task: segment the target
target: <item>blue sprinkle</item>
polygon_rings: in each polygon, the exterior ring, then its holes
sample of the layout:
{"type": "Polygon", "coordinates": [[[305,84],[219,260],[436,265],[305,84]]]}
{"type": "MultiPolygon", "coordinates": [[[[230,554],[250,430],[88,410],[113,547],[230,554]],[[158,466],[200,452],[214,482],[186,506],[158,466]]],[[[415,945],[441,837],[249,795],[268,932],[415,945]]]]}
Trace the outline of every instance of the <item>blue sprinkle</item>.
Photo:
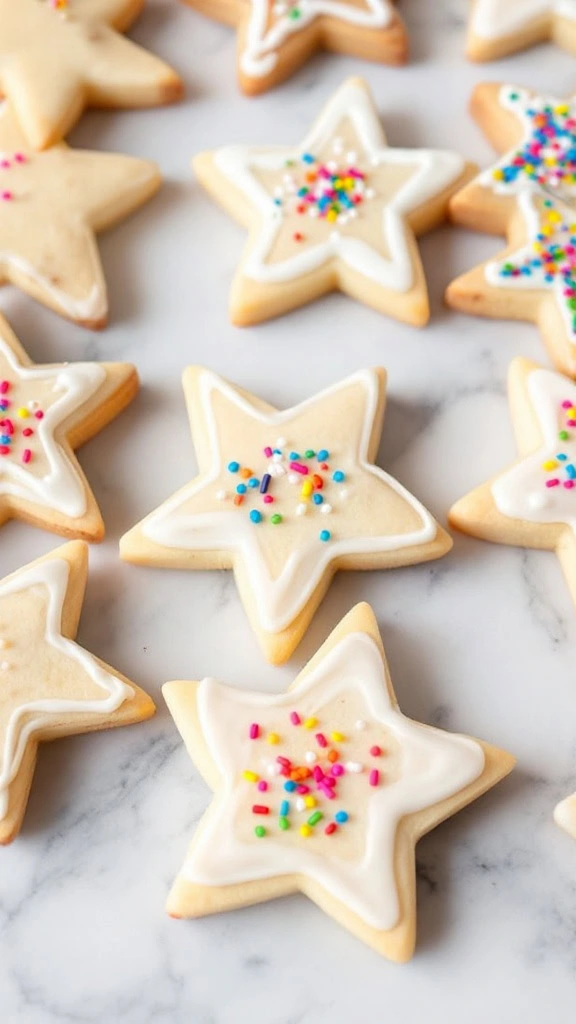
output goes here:
{"type": "Polygon", "coordinates": [[[298,452],[292,451],[289,456],[290,461],[296,462],[295,461],[300,461],[300,455],[298,452]]]}
{"type": "Polygon", "coordinates": [[[255,477],[251,477],[248,481],[248,485],[250,488],[254,488],[258,487],[260,483],[259,479],[255,477]]]}
{"type": "Polygon", "coordinates": [[[323,462],[327,460],[329,458],[329,454],[328,450],[324,449],[320,449],[317,454],[317,458],[319,462],[323,462]]]}
{"type": "Polygon", "coordinates": [[[318,493],[314,493],[313,496],[312,501],[313,499],[314,504],[319,505],[323,503],[323,499],[322,495],[318,493]]]}
{"type": "Polygon", "coordinates": [[[289,780],[284,783],[284,790],[287,792],[291,793],[295,791],[296,787],[296,783],[292,780],[289,780]]]}
{"type": "Polygon", "coordinates": [[[236,490],[237,493],[242,495],[246,493],[247,489],[245,484],[241,483],[242,484],[237,485],[236,490]]]}
{"type": "Polygon", "coordinates": [[[286,817],[288,815],[290,807],[288,800],[283,800],[280,805],[279,815],[282,817],[286,817]]]}
{"type": "Polygon", "coordinates": [[[561,462],[567,461],[567,455],[563,453],[559,453],[556,457],[558,461],[563,461],[561,462]]]}
{"type": "Polygon", "coordinates": [[[262,518],[262,515],[257,509],[251,510],[249,515],[252,522],[256,524],[261,522],[262,518]]]}
{"type": "Polygon", "coordinates": [[[331,538],[331,534],[330,531],[326,530],[322,530],[319,535],[319,539],[324,542],[328,542],[331,538]]]}
{"type": "Polygon", "coordinates": [[[568,464],[565,468],[566,475],[572,480],[576,479],[576,469],[573,464],[568,464]]]}
{"type": "Polygon", "coordinates": [[[342,810],[335,813],[335,821],[339,823],[345,823],[348,819],[348,813],[342,810]]]}
{"type": "Polygon", "coordinates": [[[231,461],[228,465],[228,471],[231,473],[236,473],[238,472],[240,467],[239,463],[235,461],[231,461]]]}
{"type": "Polygon", "coordinates": [[[7,435],[4,435],[0,436],[0,441],[3,445],[7,445],[11,444],[11,437],[7,435]]]}
{"type": "Polygon", "coordinates": [[[333,473],[333,480],[338,483],[344,481],[345,477],[345,475],[343,471],[338,470],[333,473]]]}

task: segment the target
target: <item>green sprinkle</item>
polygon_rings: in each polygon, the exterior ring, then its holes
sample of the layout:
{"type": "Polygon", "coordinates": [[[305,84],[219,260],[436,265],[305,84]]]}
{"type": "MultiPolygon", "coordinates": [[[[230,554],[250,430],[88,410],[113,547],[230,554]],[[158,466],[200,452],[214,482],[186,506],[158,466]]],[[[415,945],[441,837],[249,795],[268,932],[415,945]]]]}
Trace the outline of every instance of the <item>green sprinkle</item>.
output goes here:
{"type": "Polygon", "coordinates": [[[279,828],[284,831],[288,829],[289,829],[289,822],[287,817],[281,816],[278,823],[279,824],[279,828]]]}
{"type": "Polygon", "coordinates": [[[266,830],[264,826],[260,825],[259,825],[254,828],[255,835],[259,838],[263,838],[266,834],[266,830]]]}
{"type": "Polygon", "coordinates": [[[316,453],[313,450],[310,449],[306,450],[304,454],[305,458],[309,459],[314,457],[316,453]]]}
{"type": "Polygon", "coordinates": [[[289,18],[293,20],[297,20],[300,16],[301,12],[298,8],[292,8],[290,12],[289,13],[289,18]]]}
{"type": "Polygon", "coordinates": [[[281,523],[283,518],[281,514],[277,513],[276,513],[271,516],[271,523],[275,525],[281,523]]]}
{"type": "Polygon", "coordinates": [[[515,101],[519,98],[519,94],[516,92],[513,92],[509,93],[509,99],[513,101],[515,101]]]}
{"type": "Polygon", "coordinates": [[[563,430],[559,432],[558,436],[560,440],[564,441],[569,439],[569,435],[568,431],[564,430],[563,430]]]}
{"type": "Polygon", "coordinates": [[[307,822],[308,825],[313,827],[323,818],[323,814],[319,811],[315,811],[309,818],[307,822]]]}

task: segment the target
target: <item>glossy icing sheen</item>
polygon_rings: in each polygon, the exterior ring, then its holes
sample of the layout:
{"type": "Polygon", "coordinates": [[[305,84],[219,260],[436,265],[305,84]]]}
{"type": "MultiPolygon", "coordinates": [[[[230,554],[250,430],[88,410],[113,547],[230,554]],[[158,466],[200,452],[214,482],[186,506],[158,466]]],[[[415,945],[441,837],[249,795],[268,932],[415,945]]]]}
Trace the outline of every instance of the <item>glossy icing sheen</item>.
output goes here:
{"type": "Polygon", "coordinates": [[[106,371],[96,363],[63,364],[52,367],[35,366],[26,368],[17,362],[9,345],[0,338],[0,380],[5,376],[11,383],[10,390],[0,397],[11,401],[10,409],[0,414],[0,420],[6,417],[17,421],[18,391],[25,388],[26,393],[39,399],[43,397],[48,402],[43,418],[26,420],[33,425],[36,449],[41,453],[41,459],[34,458],[28,465],[6,455],[0,457],[0,495],[5,494],[53,509],[75,519],[85,514],[87,506],[85,487],[82,480],[63,446],[55,440],[55,431],[73,412],[93,395],[106,379],[106,371]]]}
{"type": "Polygon", "coordinates": [[[142,524],[142,533],[153,541],[166,547],[188,550],[227,550],[242,555],[263,629],[274,634],[289,626],[309,600],[331,562],[343,554],[375,553],[431,542],[436,535],[436,523],[425,508],[393,478],[366,460],[379,397],[378,381],[375,372],[366,369],[293,408],[268,414],[261,412],[224,381],[208,371],[201,374],[199,393],[208,434],[213,464],[211,471],[185,488],[148,517],[142,524]],[[403,498],[417,514],[422,524],[419,530],[399,535],[335,538],[327,545],[318,541],[318,528],[314,527],[308,543],[290,553],[281,572],[275,576],[271,574],[262,553],[256,527],[236,509],[192,515],[180,510],[196,492],[214,486],[230,456],[222,453],[212,403],[213,393],[218,393],[258,423],[269,425],[272,437],[276,437],[284,425],[315,404],[354,383],[360,383],[365,390],[365,410],[359,451],[350,453],[355,465],[384,483],[403,498]]]}
{"type": "Polygon", "coordinates": [[[572,470],[576,480],[576,427],[571,426],[569,402],[576,406],[576,385],[562,375],[551,371],[538,369],[530,373],[527,379],[528,395],[543,437],[542,446],[533,454],[523,459],[493,483],[492,492],[495,504],[501,513],[510,517],[537,523],[565,523],[576,531],[576,487],[572,480],[572,470]],[[560,438],[560,432],[568,434],[567,438],[560,438]]]}
{"type": "Polygon", "coordinates": [[[250,77],[261,77],[271,73],[278,62],[278,50],[289,37],[307,26],[317,18],[322,16],[336,19],[356,26],[375,29],[386,27],[392,19],[393,10],[388,0],[365,0],[364,5],[348,3],[343,0],[290,0],[273,4],[272,11],[269,0],[251,0],[251,11],[245,41],[245,46],[240,59],[242,72],[250,77]],[[291,12],[298,12],[296,17],[291,12]]]}
{"type": "MultiPolygon", "coordinates": [[[[207,678],[198,688],[198,712],[202,731],[223,785],[199,827],[182,870],[185,880],[209,886],[222,886],[287,874],[302,874],[315,881],[332,896],[343,903],[371,927],[384,930],[392,928],[399,919],[399,902],[395,879],[395,836],[400,819],[459,793],[482,774],[485,762],[482,747],[474,740],[420,725],[403,716],[389,698],[381,653],[375,642],[364,633],[353,633],[346,636],[285,695],[273,696],[234,690],[207,678]],[[369,786],[366,774],[359,776],[355,791],[358,821],[353,820],[355,808],[348,806],[350,827],[359,827],[361,809],[365,828],[360,854],[349,858],[339,854],[339,838],[322,836],[318,845],[305,839],[287,842],[277,832],[262,839],[240,840],[233,825],[245,800],[242,771],[250,752],[249,723],[277,712],[282,721],[297,701],[298,707],[321,721],[323,706],[338,699],[345,719],[345,700],[351,693],[361,698],[366,710],[366,728],[384,728],[399,750],[398,769],[394,780],[388,780],[384,771],[379,786],[369,786]]],[[[355,730],[355,721],[348,721],[348,734],[355,730]]]]}
{"type": "MultiPolygon", "coordinates": [[[[14,577],[0,584],[0,601],[31,588],[44,588],[47,592],[45,642],[53,647],[62,657],[74,661],[104,693],[101,700],[59,699],[47,699],[23,702],[9,717],[0,750],[0,818],[6,816],[9,786],[20,766],[27,744],[31,738],[49,723],[50,715],[102,713],[112,713],[127,699],[133,696],[133,690],[121,680],[111,675],[88,653],[71,640],[61,636],[62,608],[66,593],[70,569],[66,559],[53,558],[23,570],[14,577]]],[[[7,653],[12,660],[6,670],[12,674],[18,673],[17,652],[7,653]]],[[[3,631],[9,632],[9,623],[5,614],[3,620],[3,631]]],[[[54,684],[55,691],[64,682],[55,677],[54,684]]],[[[0,701],[2,696],[2,680],[0,676],[0,701]]],[[[23,679],[22,683],[30,683],[29,679],[23,679]]]]}
{"type": "Polygon", "coordinates": [[[533,21],[548,14],[552,14],[571,20],[576,20],[576,0],[476,0],[472,23],[472,30],[475,35],[483,38],[495,40],[523,30],[533,21]]]}
{"type": "Polygon", "coordinates": [[[279,283],[293,280],[316,269],[332,259],[339,258],[352,269],[381,287],[400,292],[407,292],[414,283],[414,273],[404,218],[455,182],[466,166],[458,154],[444,151],[392,149],[387,147],[385,136],[368,94],[355,80],[350,80],[338,90],[301,146],[296,148],[270,147],[264,150],[239,146],[226,147],[213,153],[217,171],[240,191],[260,216],[260,226],[242,266],[242,272],[246,277],[265,283],[279,283]],[[283,171],[288,161],[297,161],[301,154],[319,152],[327,146],[348,118],[358,137],[367,166],[391,165],[404,167],[413,172],[405,183],[388,199],[384,197],[372,202],[369,215],[381,218],[383,240],[389,253],[388,259],[351,232],[332,231],[322,243],[312,246],[303,243],[300,251],[286,259],[270,263],[269,257],[282,224],[283,212],[256,176],[258,171],[283,171]]]}

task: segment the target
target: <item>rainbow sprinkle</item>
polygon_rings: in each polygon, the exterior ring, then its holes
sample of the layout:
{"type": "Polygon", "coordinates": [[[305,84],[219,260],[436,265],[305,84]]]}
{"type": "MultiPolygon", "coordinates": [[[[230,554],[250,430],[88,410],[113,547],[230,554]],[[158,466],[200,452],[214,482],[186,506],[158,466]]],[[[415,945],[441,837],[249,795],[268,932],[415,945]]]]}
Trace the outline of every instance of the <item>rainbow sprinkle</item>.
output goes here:
{"type": "MultiPolygon", "coordinates": [[[[572,455],[563,450],[560,444],[559,450],[555,456],[548,459],[541,464],[541,469],[545,475],[544,486],[548,489],[562,487],[567,490],[576,490],[576,466],[572,460],[572,455]]],[[[561,402],[559,412],[560,428],[558,432],[558,441],[563,442],[573,442],[576,437],[576,407],[571,400],[566,399],[561,402]]]]}
{"type": "MultiPolygon", "coordinates": [[[[26,163],[28,159],[24,153],[20,152],[16,152],[9,156],[5,154],[0,154],[0,172],[7,172],[26,163]]],[[[13,190],[0,185],[0,200],[6,202],[10,202],[15,199],[15,194],[13,190]]]]}
{"type": "Polygon", "coordinates": [[[13,408],[14,403],[10,396],[14,385],[9,379],[2,379],[0,383],[0,457],[4,459],[9,458],[18,459],[25,465],[29,465],[33,458],[33,450],[31,446],[36,438],[35,421],[43,420],[44,412],[35,401],[13,408]]]}
{"type": "MultiPolygon", "coordinates": [[[[491,173],[492,179],[505,186],[514,186],[522,180],[555,189],[576,185],[576,118],[570,103],[551,100],[540,97],[532,97],[522,111],[523,118],[527,124],[527,137],[520,146],[505,158],[491,173]]],[[[512,91],[505,98],[512,107],[526,103],[524,93],[512,91]]]]}

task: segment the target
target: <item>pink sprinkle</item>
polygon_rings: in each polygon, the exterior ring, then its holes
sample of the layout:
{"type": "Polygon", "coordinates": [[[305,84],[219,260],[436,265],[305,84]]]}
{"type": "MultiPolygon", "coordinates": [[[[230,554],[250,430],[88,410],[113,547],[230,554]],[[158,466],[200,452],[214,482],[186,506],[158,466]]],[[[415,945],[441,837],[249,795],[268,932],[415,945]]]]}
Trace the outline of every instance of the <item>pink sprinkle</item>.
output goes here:
{"type": "Polygon", "coordinates": [[[300,795],[304,795],[309,793],[310,791],[310,787],[304,784],[299,784],[298,786],[297,784],[296,792],[300,795]]]}
{"type": "Polygon", "coordinates": [[[26,162],[27,160],[26,155],[21,152],[16,152],[14,155],[14,159],[16,162],[21,164],[26,162]]]}
{"type": "Polygon", "coordinates": [[[5,445],[0,445],[0,455],[8,455],[10,452],[10,447],[5,445]]]}
{"type": "Polygon", "coordinates": [[[572,489],[575,485],[575,481],[571,479],[567,479],[569,480],[564,481],[564,487],[567,489],[572,489]]]}
{"type": "Polygon", "coordinates": [[[261,780],[257,783],[257,787],[259,791],[263,792],[267,791],[268,787],[268,784],[266,780],[261,780]]]}
{"type": "Polygon", "coordinates": [[[1,199],[7,201],[11,201],[13,198],[13,194],[11,191],[5,190],[0,195],[1,199]]]}
{"type": "Polygon", "coordinates": [[[27,437],[32,436],[34,432],[32,428],[24,428],[22,432],[23,436],[27,437]]]}
{"type": "Polygon", "coordinates": [[[0,384],[0,393],[5,395],[8,391],[10,387],[10,382],[6,380],[3,380],[0,384]]]}
{"type": "Polygon", "coordinates": [[[299,714],[295,711],[293,711],[290,715],[290,720],[293,725],[297,726],[301,724],[301,719],[299,714]]]}
{"type": "Polygon", "coordinates": [[[567,420],[567,425],[572,426],[576,426],[576,420],[572,419],[568,419],[570,420],[567,420]]]}
{"type": "Polygon", "coordinates": [[[344,767],[340,764],[334,764],[331,769],[331,773],[334,777],[338,777],[344,775],[344,767]]]}
{"type": "Polygon", "coordinates": [[[276,759],[279,764],[286,768],[290,769],[291,765],[291,761],[285,757],[279,755],[276,759]]]}
{"type": "Polygon", "coordinates": [[[545,482],[546,487],[550,488],[558,486],[560,482],[558,478],[551,478],[545,482]]]}
{"type": "Polygon", "coordinates": [[[317,742],[321,748],[326,748],[328,745],[327,741],[325,737],[322,733],[318,733],[315,737],[317,742]]]}
{"type": "Polygon", "coordinates": [[[3,422],[3,428],[6,433],[11,436],[14,434],[14,426],[12,421],[7,417],[3,422]]]}
{"type": "Polygon", "coordinates": [[[330,822],[325,828],[325,834],[330,835],[334,833],[337,829],[337,826],[335,822],[330,822]]]}
{"type": "Polygon", "coordinates": [[[336,778],[329,776],[325,776],[322,780],[322,785],[325,785],[332,789],[336,784],[336,778]]]}
{"type": "Polygon", "coordinates": [[[259,737],[260,731],[259,725],[256,723],[251,723],[249,730],[249,737],[252,741],[259,737]]]}
{"type": "Polygon", "coordinates": [[[308,475],[308,467],[297,462],[290,462],[289,467],[292,471],[296,472],[302,475],[308,475]]]}
{"type": "Polygon", "coordinates": [[[0,168],[4,169],[8,169],[11,165],[9,160],[5,158],[3,158],[0,162],[0,168]]]}
{"type": "Polygon", "coordinates": [[[263,451],[264,451],[264,455],[268,458],[272,457],[273,453],[272,447],[266,446],[263,451]]]}
{"type": "Polygon", "coordinates": [[[564,400],[562,403],[562,408],[567,409],[572,407],[572,402],[569,400],[564,400]]]}
{"type": "Polygon", "coordinates": [[[369,776],[369,782],[370,786],[374,787],[378,786],[379,782],[379,771],[376,769],[371,769],[369,776]]]}
{"type": "Polygon", "coordinates": [[[32,456],[32,453],[30,449],[25,449],[22,454],[22,461],[24,464],[28,464],[31,460],[32,456]]]}
{"type": "Polygon", "coordinates": [[[327,799],[335,799],[336,795],[332,789],[323,782],[320,782],[318,788],[323,792],[327,799]]]}
{"type": "Polygon", "coordinates": [[[267,494],[263,496],[263,499],[264,503],[268,504],[272,503],[274,499],[271,495],[267,494]]]}
{"type": "Polygon", "coordinates": [[[382,752],[381,749],[378,745],[375,745],[370,748],[370,754],[375,757],[380,757],[382,752]]]}
{"type": "Polygon", "coordinates": [[[39,410],[37,410],[34,415],[35,415],[35,418],[39,420],[43,419],[44,415],[43,411],[39,410]]]}
{"type": "Polygon", "coordinates": [[[316,782],[320,782],[323,778],[324,774],[320,766],[316,765],[313,769],[313,776],[316,782]]]}

